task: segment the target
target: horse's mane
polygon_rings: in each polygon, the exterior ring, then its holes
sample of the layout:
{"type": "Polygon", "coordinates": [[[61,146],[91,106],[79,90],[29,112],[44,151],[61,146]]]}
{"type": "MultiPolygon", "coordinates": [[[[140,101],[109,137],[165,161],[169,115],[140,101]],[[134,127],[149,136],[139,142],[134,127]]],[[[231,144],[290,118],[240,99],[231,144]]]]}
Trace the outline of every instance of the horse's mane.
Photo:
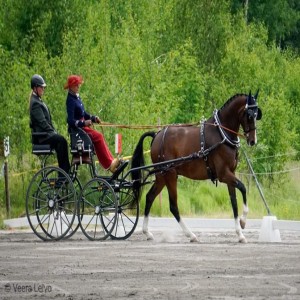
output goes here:
{"type": "Polygon", "coordinates": [[[223,105],[220,109],[221,110],[225,108],[227,106],[237,97],[244,96],[248,96],[245,94],[235,94],[235,95],[228,99],[223,105]]]}

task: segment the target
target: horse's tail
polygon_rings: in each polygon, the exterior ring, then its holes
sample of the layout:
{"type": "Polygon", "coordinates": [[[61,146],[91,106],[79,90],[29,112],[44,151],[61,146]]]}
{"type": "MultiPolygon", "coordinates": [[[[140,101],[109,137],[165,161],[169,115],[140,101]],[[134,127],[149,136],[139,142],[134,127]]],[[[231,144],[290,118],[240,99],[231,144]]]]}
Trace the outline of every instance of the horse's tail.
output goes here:
{"type": "MultiPolygon", "coordinates": [[[[157,132],[146,132],[141,136],[139,141],[134,151],[132,158],[131,167],[132,169],[137,168],[138,168],[145,165],[144,159],[143,146],[143,142],[145,138],[149,136],[150,136],[153,140],[157,132]]],[[[139,170],[134,170],[131,172],[131,176],[133,183],[133,190],[135,197],[136,201],[139,201],[142,193],[143,182],[144,180],[143,173],[141,169],[137,169],[139,170]]]]}

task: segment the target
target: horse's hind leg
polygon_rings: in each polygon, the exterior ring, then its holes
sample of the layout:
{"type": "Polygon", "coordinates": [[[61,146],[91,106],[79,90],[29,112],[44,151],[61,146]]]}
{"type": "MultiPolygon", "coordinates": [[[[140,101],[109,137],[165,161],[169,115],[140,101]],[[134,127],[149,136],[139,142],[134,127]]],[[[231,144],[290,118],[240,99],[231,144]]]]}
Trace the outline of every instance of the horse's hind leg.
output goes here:
{"type": "Polygon", "coordinates": [[[185,235],[185,236],[189,237],[191,242],[197,242],[198,240],[195,234],[189,229],[181,218],[179,213],[177,201],[177,177],[176,173],[171,173],[173,174],[167,177],[166,183],[168,190],[169,196],[170,210],[178,222],[182,229],[185,235]]]}
{"type": "Polygon", "coordinates": [[[164,180],[156,178],[156,180],[148,192],[146,196],[146,201],[144,214],[143,231],[147,238],[147,240],[152,240],[154,239],[153,234],[149,231],[148,227],[150,210],[154,201],[157,196],[162,190],[165,185],[165,184],[164,180]]]}

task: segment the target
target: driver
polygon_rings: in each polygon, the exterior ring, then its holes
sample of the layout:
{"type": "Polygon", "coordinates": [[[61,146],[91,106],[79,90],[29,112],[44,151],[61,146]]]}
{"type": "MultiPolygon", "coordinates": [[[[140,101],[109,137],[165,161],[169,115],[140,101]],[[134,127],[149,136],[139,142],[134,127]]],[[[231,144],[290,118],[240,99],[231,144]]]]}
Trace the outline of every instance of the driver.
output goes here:
{"type": "Polygon", "coordinates": [[[44,79],[40,75],[36,74],[31,77],[31,92],[29,101],[30,125],[32,133],[45,133],[39,136],[35,136],[32,143],[41,144],[50,144],[51,148],[55,150],[57,157],[59,167],[65,171],[68,175],[70,168],[68,153],[68,144],[66,140],[62,135],[58,134],[52,123],[51,115],[49,109],[45,103],[42,99],[46,86],[44,79]]]}

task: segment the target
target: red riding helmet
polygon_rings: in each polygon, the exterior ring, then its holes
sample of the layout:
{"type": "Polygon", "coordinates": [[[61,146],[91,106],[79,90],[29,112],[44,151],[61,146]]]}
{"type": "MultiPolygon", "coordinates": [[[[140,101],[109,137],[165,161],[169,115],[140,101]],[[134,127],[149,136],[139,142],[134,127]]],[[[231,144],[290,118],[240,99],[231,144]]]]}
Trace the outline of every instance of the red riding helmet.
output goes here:
{"type": "Polygon", "coordinates": [[[78,75],[70,75],[68,78],[68,79],[64,86],[64,89],[67,89],[73,86],[75,86],[83,83],[84,82],[82,77],[78,75]]]}

